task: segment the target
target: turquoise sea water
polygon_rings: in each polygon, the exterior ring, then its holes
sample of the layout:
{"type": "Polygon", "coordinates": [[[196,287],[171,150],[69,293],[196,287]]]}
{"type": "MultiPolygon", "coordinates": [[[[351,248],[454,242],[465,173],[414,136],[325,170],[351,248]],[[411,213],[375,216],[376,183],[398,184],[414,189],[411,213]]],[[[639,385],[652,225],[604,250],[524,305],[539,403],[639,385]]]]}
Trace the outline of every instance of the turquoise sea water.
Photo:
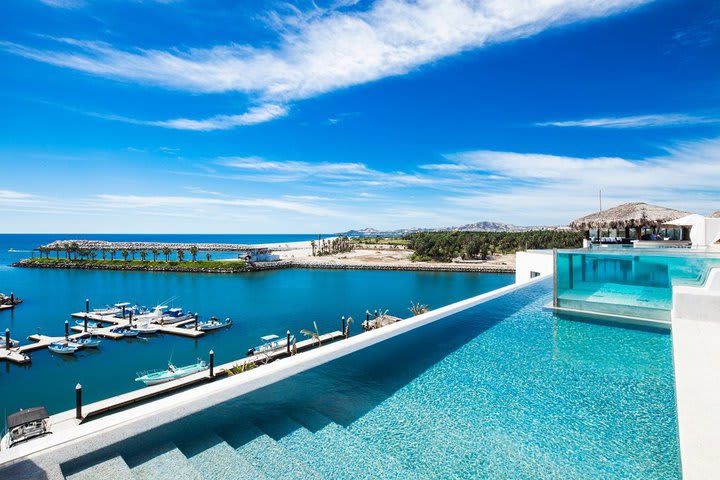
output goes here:
{"type": "MultiPolygon", "coordinates": [[[[61,236],[0,235],[0,292],[14,292],[26,301],[13,311],[0,312],[0,331],[10,328],[13,337],[24,342],[28,335],[38,333],[61,336],[70,313],[84,310],[85,297],[96,307],[120,301],[130,301],[152,306],[175,295],[175,305],[205,316],[232,317],[233,328],[214,332],[196,340],[161,334],[146,340],[103,340],[98,351],[82,351],[72,357],[59,356],[43,350],[32,353],[32,364],[20,366],[4,362],[0,364],[0,414],[35,405],[45,405],[52,413],[73,408],[75,383],[83,384],[85,401],[90,402],[141,387],[134,380],[136,372],[165,366],[170,357],[178,365],[194,363],[197,356],[207,359],[208,351],[213,348],[218,363],[231,361],[244,356],[248,348],[259,343],[259,336],[274,333],[282,335],[288,329],[300,337],[299,329],[313,327],[314,320],[321,331],[340,330],[342,315],[355,317],[352,331],[358,332],[366,309],[389,309],[391,314],[406,317],[411,300],[437,307],[512,283],[513,275],[496,274],[319,270],[284,270],[233,275],[207,274],[21,269],[5,266],[24,257],[27,253],[8,253],[8,249],[27,250],[61,236]]],[[[123,239],[168,241],[266,243],[304,240],[314,236],[171,236],[128,236],[123,239]]],[[[100,236],[104,239],[118,239],[118,236],[100,236]]],[[[76,239],[87,235],[71,235],[76,239]]]]}
{"type": "Polygon", "coordinates": [[[120,464],[145,478],[194,478],[217,479],[264,475],[268,478],[351,478],[672,479],[680,477],[670,336],[664,332],[564,319],[542,308],[551,298],[551,282],[544,282],[455,315],[361,351],[101,451],[96,456],[61,466],[66,474],[86,468],[93,463],[121,454],[120,464]]]}

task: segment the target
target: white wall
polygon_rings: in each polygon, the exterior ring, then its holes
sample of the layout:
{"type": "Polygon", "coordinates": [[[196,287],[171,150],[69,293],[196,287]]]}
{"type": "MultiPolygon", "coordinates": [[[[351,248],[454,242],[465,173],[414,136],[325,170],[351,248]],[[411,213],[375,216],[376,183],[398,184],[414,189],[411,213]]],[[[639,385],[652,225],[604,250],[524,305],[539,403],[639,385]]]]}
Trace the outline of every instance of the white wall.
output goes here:
{"type": "Polygon", "coordinates": [[[553,250],[528,250],[530,251],[516,252],[516,283],[525,283],[532,279],[534,274],[545,275],[553,275],[553,250]]]}
{"type": "Polygon", "coordinates": [[[672,337],[680,447],[683,479],[717,478],[720,471],[720,378],[717,371],[720,367],[720,268],[712,268],[704,287],[677,286],[673,287],[672,337]]]}

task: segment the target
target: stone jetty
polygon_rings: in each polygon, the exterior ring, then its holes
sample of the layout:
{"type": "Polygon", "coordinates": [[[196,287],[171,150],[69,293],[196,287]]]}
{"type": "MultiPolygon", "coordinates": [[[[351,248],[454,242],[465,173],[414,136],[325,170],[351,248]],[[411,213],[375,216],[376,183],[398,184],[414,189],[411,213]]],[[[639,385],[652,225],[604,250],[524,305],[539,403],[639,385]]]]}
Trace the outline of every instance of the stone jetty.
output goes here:
{"type": "Polygon", "coordinates": [[[99,251],[104,250],[147,250],[169,248],[173,251],[182,250],[188,250],[192,247],[197,247],[199,251],[219,251],[228,252],[232,251],[243,252],[265,250],[268,248],[242,244],[212,243],[184,243],[152,242],[114,242],[99,240],[92,240],[70,239],[68,240],[57,240],[42,246],[38,249],[46,249],[50,251],[54,251],[58,250],[63,251],[67,248],[73,246],[83,249],[99,251]]]}

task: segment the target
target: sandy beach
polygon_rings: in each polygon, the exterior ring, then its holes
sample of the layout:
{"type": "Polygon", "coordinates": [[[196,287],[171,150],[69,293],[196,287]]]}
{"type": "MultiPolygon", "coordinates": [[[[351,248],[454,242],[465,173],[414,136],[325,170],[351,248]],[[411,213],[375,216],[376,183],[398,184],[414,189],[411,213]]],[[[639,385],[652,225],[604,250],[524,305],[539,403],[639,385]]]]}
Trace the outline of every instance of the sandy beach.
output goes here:
{"type": "Polygon", "coordinates": [[[414,251],[402,247],[394,248],[388,245],[369,246],[365,245],[350,252],[333,255],[313,256],[310,241],[256,245],[258,247],[266,247],[272,249],[274,253],[280,256],[281,260],[291,262],[296,266],[302,267],[331,268],[406,269],[451,271],[508,272],[515,272],[515,254],[500,254],[494,255],[487,260],[448,262],[413,262],[410,258],[414,251]]]}

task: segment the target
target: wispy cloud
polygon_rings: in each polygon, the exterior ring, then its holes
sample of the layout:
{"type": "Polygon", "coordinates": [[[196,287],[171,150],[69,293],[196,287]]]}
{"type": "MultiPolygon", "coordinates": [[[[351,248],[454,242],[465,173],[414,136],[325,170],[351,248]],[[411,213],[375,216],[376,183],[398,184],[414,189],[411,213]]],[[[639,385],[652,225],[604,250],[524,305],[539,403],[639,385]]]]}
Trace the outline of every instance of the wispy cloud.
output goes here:
{"type": "Polygon", "coordinates": [[[62,8],[69,9],[82,7],[86,4],[84,0],[38,0],[44,4],[56,8],[62,8]]]}
{"type": "Polygon", "coordinates": [[[271,104],[278,108],[274,113],[256,114],[249,118],[244,115],[221,115],[205,120],[177,119],[158,122],[137,122],[161,127],[206,130],[254,124],[286,114],[279,105],[344,88],[410,72],[419,67],[462,52],[533,35],[548,29],[584,20],[608,16],[647,3],[652,0],[547,0],[540,2],[493,0],[378,0],[365,9],[313,9],[311,15],[296,14],[289,18],[277,17],[279,39],[272,47],[231,44],[204,48],[142,49],[121,49],[104,42],[58,38],[59,48],[45,49],[8,42],[0,42],[0,48],[23,57],[112,79],[130,81],[196,93],[242,92],[260,105],[271,104]]]}
{"type": "Polygon", "coordinates": [[[117,121],[139,125],[147,125],[179,130],[202,131],[227,130],[240,126],[245,126],[258,124],[286,116],[288,112],[288,108],[278,105],[268,104],[250,108],[246,113],[235,115],[218,115],[205,119],[198,120],[183,118],[156,121],[150,120],[143,120],[122,116],[91,112],[86,112],[86,114],[103,119],[117,121]]]}
{"type": "Polygon", "coordinates": [[[25,200],[33,198],[33,195],[26,193],[9,190],[0,190],[0,199],[11,200],[25,200]]]}
{"type": "Polygon", "coordinates": [[[618,117],[592,118],[579,120],[542,122],[535,125],[542,126],[565,127],[589,127],[618,129],[633,128],[672,127],[680,127],[704,124],[720,123],[720,118],[682,114],[654,114],[650,115],[645,115],[618,117]]]}

